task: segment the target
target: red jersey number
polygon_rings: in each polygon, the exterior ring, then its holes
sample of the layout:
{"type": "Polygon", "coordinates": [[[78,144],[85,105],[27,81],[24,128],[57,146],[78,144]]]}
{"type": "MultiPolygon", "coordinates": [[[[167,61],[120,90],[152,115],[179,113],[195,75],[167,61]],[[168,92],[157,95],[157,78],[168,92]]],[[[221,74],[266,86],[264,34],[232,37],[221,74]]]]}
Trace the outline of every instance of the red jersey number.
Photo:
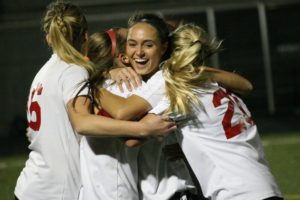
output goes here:
{"type": "Polygon", "coordinates": [[[241,105],[238,99],[229,92],[227,90],[226,92],[221,89],[220,89],[214,92],[213,100],[213,103],[215,108],[219,107],[221,104],[221,100],[226,97],[229,101],[228,103],[228,107],[225,113],[222,121],[222,125],[227,139],[229,139],[239,134],[244,130],[245,124],[242,119],[238,124],[237,124],[233,126],[231,123],[232,118],[234,113],[234,106],[237,105],[240,110],[244,115],[246,117],[246,121],[251,124],[255,124],[254,123],[250,116],[247,115],[247,114],[241,105]]]}
{"type": "Polygon", "coordinates": [[[38,131],[40,129],[41,121],[41,110],[40,106],[37,101],[32,101],[35,95],[41,95],[42,93],[43,88],[41,84],[38,84],[38,87],[32,91],[30,101],[29,109],[28,110],[31,117],[34,111],[36,118],[35,122],[34,120],[33,122],[30,116],[30,121],[28,123],[29,127],[35,131],[38,131]]]}

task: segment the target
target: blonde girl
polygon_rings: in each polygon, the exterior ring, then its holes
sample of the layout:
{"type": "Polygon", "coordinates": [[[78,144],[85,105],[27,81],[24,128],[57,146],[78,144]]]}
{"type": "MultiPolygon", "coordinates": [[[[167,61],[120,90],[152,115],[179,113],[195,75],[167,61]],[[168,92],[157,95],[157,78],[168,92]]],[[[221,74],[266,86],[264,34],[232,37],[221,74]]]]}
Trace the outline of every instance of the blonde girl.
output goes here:
{"type": "Polygon", "coordinates": [[[212,200],[269,199],[282,199],[280,191],[272,175],[264,158],[263,148],[258,134],[257,127],[252,118],[245,104],[238,96],[214,82],[210,79],[203,66],[207,58],[219,49],[220,43],[210,39],[204,30],[198,26],[190,24],[186,24],[178,28],[172,35],[172,54],[170,58],[162,67],[163,73],[166,83],[166,94],[168,98],[165,105],[169,105],[169,111],[190,116],[190,121],[181,124],[176,134],[178,141],[190,165],[200,184],[205,197],[212,200]]]}

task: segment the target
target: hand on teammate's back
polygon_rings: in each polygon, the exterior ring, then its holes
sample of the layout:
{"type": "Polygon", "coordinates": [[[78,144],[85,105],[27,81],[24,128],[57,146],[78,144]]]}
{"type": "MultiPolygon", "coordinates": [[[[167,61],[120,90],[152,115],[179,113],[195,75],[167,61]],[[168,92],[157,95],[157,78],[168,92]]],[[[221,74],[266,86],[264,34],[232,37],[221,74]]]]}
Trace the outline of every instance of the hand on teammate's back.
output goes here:
{"type": "Polygon", "coordinates": [[[141,122],[144,124],[147,131],[145,132],[145,136],[148,137],[164,137],[171,133],[171,132],[175,131],[177,127],[175,122],[170,120],[168,116],[162,115],[148,114],[144,116],[140,121],[141,122]]]}

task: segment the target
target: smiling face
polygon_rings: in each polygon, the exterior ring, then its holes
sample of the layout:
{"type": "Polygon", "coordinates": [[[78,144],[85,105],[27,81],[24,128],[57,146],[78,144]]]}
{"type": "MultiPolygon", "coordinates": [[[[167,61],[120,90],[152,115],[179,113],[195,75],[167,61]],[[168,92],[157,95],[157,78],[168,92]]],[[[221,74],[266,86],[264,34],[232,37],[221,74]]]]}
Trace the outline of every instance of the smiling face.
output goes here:
{"type": "Polygon", "coordinates": [[[126,47],[126,53],[129,58],[131,65],[137,73],[141,75],[145,81],[158,70],[161,59],[164,54],[166,50],[167,44],[162,44],[159,38],[157,30],[152,26],[150,24],[141,22],[134,25],[128,30],[127,40],[126,47]]]}

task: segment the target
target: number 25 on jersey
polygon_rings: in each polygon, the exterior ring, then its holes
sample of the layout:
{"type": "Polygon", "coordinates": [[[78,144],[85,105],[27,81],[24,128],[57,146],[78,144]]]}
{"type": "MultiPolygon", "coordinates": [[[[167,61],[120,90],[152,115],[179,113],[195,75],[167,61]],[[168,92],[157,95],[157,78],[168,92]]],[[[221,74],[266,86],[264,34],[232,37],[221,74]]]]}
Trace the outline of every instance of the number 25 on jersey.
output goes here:
{"type": "Polygon", "coordinates": [[[36,88],[32,90],[29,101],[29,107],[27,111],[29,116],[28,121],[28,123],[29,127],[35,131],[38,131],[40,127],[41,123],[41,110],[40,106],[37,101],[33,101],[34,97],[37,95],[41,95],[43,90],[42,84],[40,83],[39,83],[36,88]]]}
{"type": "Polygon", "coordinates": [[[251,116],[249,116],[245,110],[247,109],[242,107],[243,106],[238,99],[238,98],[231,93],[227,91],[226,92],[221,89],[220,89],[215,92],[214,91],[213,102],[215,108],[219,107],[221,104],[221,100],[226,97],[229,101],[228,102],[228,107],[223,118],[222,123],[223,128],[227,139],[229,139],[235,136],[240,134],[246,126],[244,122],[244,120],[240,119],[239,123],[233,126],[231,122],[235,112],[242,112],[244,118],[246,122],[252,125],[254,124],[253,120],[252,120],[251,116]],[[236,104],[236,108],[240,111],[235,110],[235,106],[236,104]]]}

